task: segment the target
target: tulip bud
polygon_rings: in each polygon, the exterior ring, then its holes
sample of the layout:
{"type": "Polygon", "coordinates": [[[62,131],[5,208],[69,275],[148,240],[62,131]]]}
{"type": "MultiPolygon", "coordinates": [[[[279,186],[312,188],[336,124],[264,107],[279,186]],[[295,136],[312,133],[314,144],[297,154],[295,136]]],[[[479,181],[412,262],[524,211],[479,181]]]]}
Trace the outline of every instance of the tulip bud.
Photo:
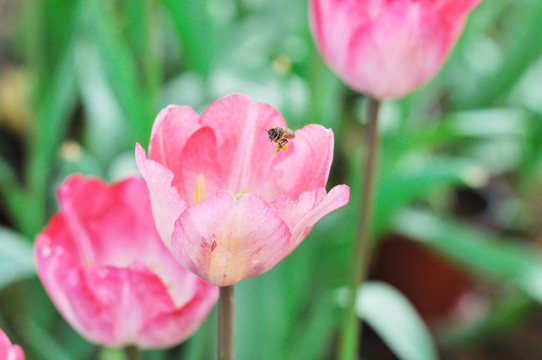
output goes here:
{"type": "Polygon", "coordinates": [[[411,92],[428,81],[438,70],[463,29],[468,12],[481,0],[310,0],[310,17],[311,29],[317,46],[328,64],[347,85],[357,91],[369,94],[377,99],[399,98],[411,92]]]}

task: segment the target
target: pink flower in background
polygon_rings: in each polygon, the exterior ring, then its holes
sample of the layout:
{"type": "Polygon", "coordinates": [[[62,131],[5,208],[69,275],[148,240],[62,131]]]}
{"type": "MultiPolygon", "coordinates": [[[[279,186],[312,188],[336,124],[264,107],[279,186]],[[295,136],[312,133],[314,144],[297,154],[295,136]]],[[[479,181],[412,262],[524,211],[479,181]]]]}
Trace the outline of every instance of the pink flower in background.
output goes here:
{"type": "Polygon", "coordinates": [[[481,0],[310,0],[310,17],[311,29],[316,43],[324,58],[344,82],[357,91],[369,94],[378,99],[395,98],[400,97],[414,90],[426,82],[437,72],[462,30],[468,13],[481,0]]]}
{"type": "Polygon", "coordinates": [[[108,346],[136,345],[141,348],[156,348],[173,346],[185,339],[199,326],[213,306],[218,296],[218,289],[182,268],[173,258],[160,239],[154,227],[148,192],[144,180],[132,178],[109,185],[96,178],[85,178],[76,174],[65,180],[58,190],[60,210],[37,237],[35,244],[35,258],[38,274],[48,294],[61,314],[80,334],[92,342],[108,346]]]}
{"type": "Polygon", "coordinates": [[[5,333],[0,329],[0,360],[25,360],[25,356],[21,347],[17,345],[13,345],[5,333]]]}
{"type": "Polygon", "coordinates": [[[143,148],[137,143],[136,150],[137,164],[149,187],[155,222],[162,238],[179,262],[187,269],[216,285],[227,286],[246,278],[258,275],[270,269],[298,246],[321,217],[348,202],[349,188],[345,185],[336,186],[327,193],[325,187],[333,156],[333,132],[319,125],[310,124],[297,131],[287,150],[280,151],[274,156],[275,144],[269,142],[267,132],[262,130],[278,126],[286,127],[285,121],[277,110],[264,102],[254,102],[244,95],[231,95],[215,102],[200,116],[189,106],[169,106],[159,113],[154,123],[147,158],[143,148]]]}

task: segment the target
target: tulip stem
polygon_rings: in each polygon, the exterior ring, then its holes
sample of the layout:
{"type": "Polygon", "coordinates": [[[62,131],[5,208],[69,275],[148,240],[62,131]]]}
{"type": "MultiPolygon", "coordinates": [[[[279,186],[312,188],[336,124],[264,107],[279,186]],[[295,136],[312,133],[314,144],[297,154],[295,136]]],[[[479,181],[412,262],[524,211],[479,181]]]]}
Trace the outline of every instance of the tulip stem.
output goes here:
{"type": "Polygon", "coordinates": [[[220,291],[218,307],[218,360],[234,360],[234,285],[228,286],[220,287],[220,291]]]}
{"type": "Polygon", "coordinates": [[[127,360],[138,360],[142,357],[140,357],[140,352],[138,347],[134,345],[128,345],[130,346],[126,346],[124,350],[125,351],[126,359],[127,360]]]}
{"type": "Polygon", "coordinates": [[[368,106],[368,118],[366,132],[366,143],[367,155],[363,177],[363,185],[358,212],[359,214],[359,220],[356,234],[355,250],[353,254],[352,264],[351,281],[349,285],[349,299],[345,313],[343,323],[339,357],[340,360],[354,360],[359,358],[361,346],[361,319],[356,312],[355,307],[357,291],[364,281],[366,277],[370,259],[370,254],[372,242],[371,237],[374,190],[374,186],[376,175],[379,142],[378,139],[378,114],[380,103],[378,99],[370,98],[368,106]]]}

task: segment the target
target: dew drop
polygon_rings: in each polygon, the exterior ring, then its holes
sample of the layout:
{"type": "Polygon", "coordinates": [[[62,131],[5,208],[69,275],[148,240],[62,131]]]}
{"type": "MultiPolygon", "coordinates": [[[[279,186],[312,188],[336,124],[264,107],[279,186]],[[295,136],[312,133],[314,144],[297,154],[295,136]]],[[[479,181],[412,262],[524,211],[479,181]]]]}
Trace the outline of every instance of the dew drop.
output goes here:
{"type": "Polygon", "coordinates": [[[50,246],[44,246],[41,250],[41,254],[43,257],[47,257],[51,255],[52,251],[50,246]]]}

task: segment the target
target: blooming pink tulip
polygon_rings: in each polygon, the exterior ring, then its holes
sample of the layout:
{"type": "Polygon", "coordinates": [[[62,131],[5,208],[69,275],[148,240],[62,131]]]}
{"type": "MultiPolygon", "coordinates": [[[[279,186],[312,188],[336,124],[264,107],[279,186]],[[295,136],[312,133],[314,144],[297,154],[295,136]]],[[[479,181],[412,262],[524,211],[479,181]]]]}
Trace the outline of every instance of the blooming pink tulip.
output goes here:
{"type": "Polygon", "coordinates": [[[267,129],[278,126],[286,127],[285,121],[277,110],[264,102],[254,102],[244,95],[231,95],[215,102],[200,116],[189,106],[169,106],[161,111],[154,122],[147,157],[143,148],[137,143],[136,150],[137,164],[150,189],[153,212],[159,233],[178,261],[187,269],[216,285],[229,286],[245,278],[258,275],[268,270],[297,247],[321,217],[348,202],[349,188],[345,185],[336,186],[327,194],[325,188],[333,156],[333,132],[321,126],[312,124],[296,131],[286,150],[280,150],[275,157],[275,144],[268,141],[267,129]]]}
{"type": "Polygon", "coordinates": [[[25,356],[20,346],[16,345],[12,345],[9,339],[5,333],[0,329],[0,360],[25,360],[25,356]]]}
{"type": "Polygon", "coordinates": [[[48,294],[59,311],[70,324],[89,341],[111,347],[133,345],[143,348],[157,348],[173,346],[189,336],[199,326],[213,306],[218,296],[218,289],[185,270],[177,263],[159,238],[153,223],[148,191],[143,179],[132,178],[109,185],[98,179],[76,175],[68,178],[60,187],[58,191],[60,210],[37,237],[35,244],[35,257],[38,274],[48,294]]]}
{"type": "Polygon", "coordinates": [[[462,30],[468,13],[480,0],[310,0],[310,22],[315,41],[324,58],[344,82],[357,91],[369,94],[378,99],[395,98],[400,97],[414,90],[426,82],[437,72],[462,30]]]}

